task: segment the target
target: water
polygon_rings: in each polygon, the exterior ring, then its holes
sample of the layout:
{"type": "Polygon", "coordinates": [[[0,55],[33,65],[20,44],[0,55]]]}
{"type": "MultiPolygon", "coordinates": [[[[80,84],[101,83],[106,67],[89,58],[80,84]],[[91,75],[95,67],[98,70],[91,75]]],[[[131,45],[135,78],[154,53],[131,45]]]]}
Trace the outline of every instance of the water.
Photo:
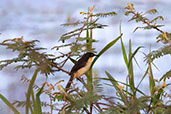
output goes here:
{"type": "MultiPolygon", "coordinates": [[[[155,37],[160,33],[153,30],[139,30],[133,34],[133,31],[137,25],[142,25],[132,22],[127,22],[130,17],[124,16],[124,7],[131,1],[119,0],[110,0],[106,1],[102,0],[94,1],[86,1],[78,0],[74,1],[68,0],[55,0],[51,1],[47,0],[41,1],[43,0],[31,0],[27,1],[19,0],[0,0],[0,33],[2,33],[0,36],[0,42],[8,38],[13,38],[17,37],[24,36],[24,40],[40,40],[39,46],[46,47],[50,53],[52,47],[59,44],[58,40],[63,33],[67,32],[73,28],[67,28],[60,26],[68,20],[72,21],[76,21],[83,18],[83,17],[79,15],[79,11],[87,11],[87,9],[95,5],[94,12],[104,12],[115,11],[119,14],[117,16],[105,18],[99,21],[110,26],[106,28],[101,30],[97,30],[93,31],[93,37],[100,41],[94,45],[98,52],[109,42],[115,38],[119,35],[119,27],[120,21],[122,24],[122,31],[124,34],[124,43],[128,48],[128,43],[129,39],[132,39],[133,49],[134,50],[139,46],[144,46],[146,47],[140,50],[143,52],[148,53],[150,45],[152,43],[152,50],[157,49],[163,45],[159,43],[158,44],[154,43],[156,41],[155,37]]],[[[29,78],[30,78],[34,70],[14,71],[13,69],[14,65],[10,65],[9,68],[6,68],[2,71],[0,71],[0,92],[7,97],[10,101],[14,101],[16,99],[20,99],[24,100],[25,86],[26,88],[27,84],[22,84],[19,80],[23,74],[29,78]],[[13,92],[17,90],[19,91],[17,93],[13,92]]],[[[94,68],[97,70],[100,77],[106,77],[105,70],[111,73],[116,79],[121,81],[125,80],[125,76],[127,75],[126,68],[124,64],[122,55],[120,47],[120,42],[119,42],[103,55],[99,59],[96,63],[94,68]]],[[[159,0],[137,0],[133,2],[135,8],[139,11],[146,11],[150,9],[156,8],[160,14],[155,15],[161,15],[165,18],[164,22],[158,21],[166,26],[161,29],[167,32],[171,31],[171,17],[170,13],[171,7],[171,0],[165,0],[163,1],[159,0]]],[[[165,56],[165,57],[155,61],[155,64],[159,67],[160,71],[153,69],[155,78],[158,78],[171,68],[171,56],[165,56]],[[167,64],[160,64],[165,63],[167,64]]],[[[140,69],[135,65],[136,84],[138,84],[147,66],[143,61],[145,56],[140,52],[136,56],[137,60],[142,68],[140,69]]],[[[11,58],[11,56],[15,56],[12,52],[4,48],[0,47],[1,59],[11,58]]],[[[68,76],[59,73],[58,77],[53,76],[48,79],[50,81],[51,79],[55,80],[54,83],[64,77],[68,81],[68,76]]],[[[145,92],[148,87],[148,84],[144,81],[141,87],[145,92]]],[[[45,81],[45,77],[41,76],[38,80],[40,84],[45,81]]],[[[73,66],[69,63],[66,67],[67,71],[73,66]]],[[[106,94],[110,94],[111,91],[105,90],[106,94]]],[[[147,76],[146,80],[149,78],[147,76]]]]}

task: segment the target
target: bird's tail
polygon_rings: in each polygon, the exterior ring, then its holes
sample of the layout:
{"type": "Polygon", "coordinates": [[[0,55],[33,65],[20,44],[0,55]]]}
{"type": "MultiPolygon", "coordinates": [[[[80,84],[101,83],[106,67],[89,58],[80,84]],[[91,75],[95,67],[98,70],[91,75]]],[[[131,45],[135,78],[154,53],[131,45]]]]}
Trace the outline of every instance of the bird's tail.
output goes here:
{"type": "Polygon", "coordinates": [[[65,88],[66,90],[67,91],[71,85],[72,81],[73,81],[74,77],[75,76],[71,75],[69,80],[65,88]]]}

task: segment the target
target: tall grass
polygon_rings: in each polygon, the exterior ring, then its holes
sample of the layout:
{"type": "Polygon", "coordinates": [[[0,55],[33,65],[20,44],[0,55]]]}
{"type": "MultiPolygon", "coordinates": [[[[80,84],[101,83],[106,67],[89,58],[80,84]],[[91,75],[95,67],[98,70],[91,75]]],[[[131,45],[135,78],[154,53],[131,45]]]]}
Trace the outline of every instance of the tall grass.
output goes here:
{"type": "Polygon", "coordinates": [[[133,4],[129,3],[125,8],[125,15],[133,15],[129,21],[141,22],[147,26],[145,27],[137,27],[134,31],[141,28],[146,29],[154,29],[162,33],[157,37],[158,41],[163,41],[165,46],[160,50],[155,51],[155,53],[152,51],[145,55],[146,59],[147,67],[139,83],[136,86],[135,81],[136,75],[134,74],[135,70],[134,60],[136,55],[143,46],[139,46],[133,50],[131,39],[129,41],[129,45],[127,50],[123,41],[123,34],[125,34],[121,32],[121,24],[120,27],[120,35],[108,43],[102,48],[100,52],[96,52],[96,48],[94,48],[94,43],[97,43],[97,40],[93,36],[93,30],[106,27],[106,25],[98,23],[99,19],[108,17],[116,15],[116,12],[98,13],[93,13],[94,6],[90,8],[87,12],[80,12],[80,14],[84,16],[85,19],[82,21],[78,21],[74,23],[67,23],[62,26],[75,26],[79,25],[78,28],[62,35],[59,41],[63,42],[63,44],[52,48],[59,52],[60,56],[55,56],[55,54],[48,54],[44,52],[44,48],[36,46],[37,40],[29,41],[24,41],[22,36],[21,38],[8,39],[4,41],[0,44],[1,46],[5,46],[10,49],[19,53],[17,58],[6,60],[0,61],[0,69],[2,69],[13,63],[18,63],[15,69],[36,68],[31,79],[27,79],[26,77],[22,77],[23,81],[29,84],[26,94],[26,101],[17,101],[12,104],[0,93],[0,99],[16,114],[20,114],[20,112],[15,106],[19,107],[24,106],[26,114],[40,114],[47,113],[72,114],[85,113],[90,114],[94,113],[105,114],[121,114],[119,113],[128,114],[138,114],[142,113],[151,114],[169,113],[171,109],[170,101],[165,101],[164,98],[169,98],[170,93],[166,93],[165,90],[171,83],[166,84],[166,80],[170,77],[170,70],[160,78],[157,83],[153,75],[153,69],[152,65],[154,65],[153,60],[166,55],[171,54],[171,48],[170,44],[171,38],[171,33],[165,32],[160,29],[161,25],[153,24],[159,19],[163,19],[160,15],[152,20],[150,20],[146,17],[143,16],[148,13],[155,13],[158,11],[154,9],[148,11],[144,13],[140,13],[135,10],[133,4]],[[64,87],[60,84],[65,80],[62,79],[58,82],[54,84],[45,81],[41,87],[37,86],[35,82],[37,78],[39,73],[41,73],[47,77],[57,72],[61,72],[66,75],[70,74],[64,67],[69,60],[75,63],[76,61],[75,57],[78,57],[86,52],[90,52],[97,53],[98,56],[95,57],[92,63],[90,70],[86,74],[86,81],[82,79],[79,79],[83,87],[77,87],[75,83],[73,82],[71,87],[67,92],[64,87]],[[120,39],[120,44],[123,58],[127,72],[127,76],[125,76],[125,81],[120,82],[115,78],[115,74],[108,73],[108,68],[104,70],[106,76],[102,78],[97,78],[100,76],[94,74],[93,66],[102,55],[117,43],[120,39]],[[108,82],[107,86],[117,92],[109,96],[104,95],[97,90],[104,89],[102,83],[104,80],[108,82]],[[149,85],[150,95],[148,95],[141,90],[140,85],[144,81],[145,77],[149,77],[149,85]],[[45,95],[49,101],[44,102],[40,97],[41,95],[45,95]],[[61,48],[68,48],[70,51],[66,53],[60,51],[61,48]],[[85,31],[85,36],[81,35],[85,31]],[[163,82],[163,85],[157,84],[163,82]]]}

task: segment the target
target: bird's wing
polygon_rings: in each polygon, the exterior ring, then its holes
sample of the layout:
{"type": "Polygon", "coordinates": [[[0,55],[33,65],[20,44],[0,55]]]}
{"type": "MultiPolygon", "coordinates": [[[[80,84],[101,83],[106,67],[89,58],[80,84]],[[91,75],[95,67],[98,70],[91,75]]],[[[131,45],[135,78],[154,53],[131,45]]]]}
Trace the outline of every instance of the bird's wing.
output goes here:
{"type": "Polygon", "coordinates": [[[88,60],[88,58],[84,56],[80,58],[75,64],[72,68],[70,72],[70,76],[71,75],[77,71],[81,68],[85,66],[88,60]]]}

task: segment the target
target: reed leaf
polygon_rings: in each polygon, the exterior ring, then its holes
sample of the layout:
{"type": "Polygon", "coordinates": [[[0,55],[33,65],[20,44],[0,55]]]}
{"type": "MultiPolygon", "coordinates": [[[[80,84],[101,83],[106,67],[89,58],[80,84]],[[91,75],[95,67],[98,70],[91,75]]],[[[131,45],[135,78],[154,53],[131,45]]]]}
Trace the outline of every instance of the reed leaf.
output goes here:
{"type": "Polygon", "coordinates": [[[42,110],[41,106],[40,95],[42,94],[44,86],[46,85],[44,84],[37,93],[36,96],[36,102],[38,110],[38,113],[41,114],[42,114],[42,110]]]}
{"type": "Polygon", "coordinates": [[[39,71],[39,69],[36,69],[33,75],[31,80],[30,81],[29,87],[26,94],[26,114],[29,114],[30,98],[30,96],[33,90],[33,86],[36,79],[37,75],[39,71]]]}
{"type": "Polygon", "coordinates": [[[92,67],[99,57],[110,48],[122,37],[122,34],[115,39],[106,45],[98,54],[99,55],[95,57],[92,63],[91,67],[92,69],[92,67]]]}
{"type": "Polygon", "coordinates": [[[113,86],[119,94],[122,99],[120,100],[123,101],[125,105],[128,105],[128,101],[124,93],[123,92],[118,86],[119,85],[117,81],[106,71],[107,72],[105,72],[113,86]]]}
{"type": "Polygon", "coordinates": [[[140,48],[144,47],[143,46],[139,46],[133,53],[129,59],[128,64],[128,68],[129,68],[132,60],[140,48]]]}
{"type": "Polygon", "coordinates": [[[16,108],[5,98],[1,93],[0,95],[0,99],[11,109],[14,113],[15,114],[20,114],[16,108]]]}
{"type": "Polygon", "coordinates": [[[131,89],[134,95],[135,95],[135,91],[133,90],[135,90],[134,81],[133,66],[133,65],[131,57],[133,57],[132,54],[133,56],[132,51],[132,47],[131,40],[129,40],[129,59],[128,63],[130,64],[128,68],[128,69],[129,83],[131,87],[131,89]]]}
{"type": "Polygon", "coordinates": [[[124,61],[128,69],[128,62],[127,55],[125,49],[124,43],[123,42],[121,37],[121,43],[122,53],[124,60],[124,61]]]}

